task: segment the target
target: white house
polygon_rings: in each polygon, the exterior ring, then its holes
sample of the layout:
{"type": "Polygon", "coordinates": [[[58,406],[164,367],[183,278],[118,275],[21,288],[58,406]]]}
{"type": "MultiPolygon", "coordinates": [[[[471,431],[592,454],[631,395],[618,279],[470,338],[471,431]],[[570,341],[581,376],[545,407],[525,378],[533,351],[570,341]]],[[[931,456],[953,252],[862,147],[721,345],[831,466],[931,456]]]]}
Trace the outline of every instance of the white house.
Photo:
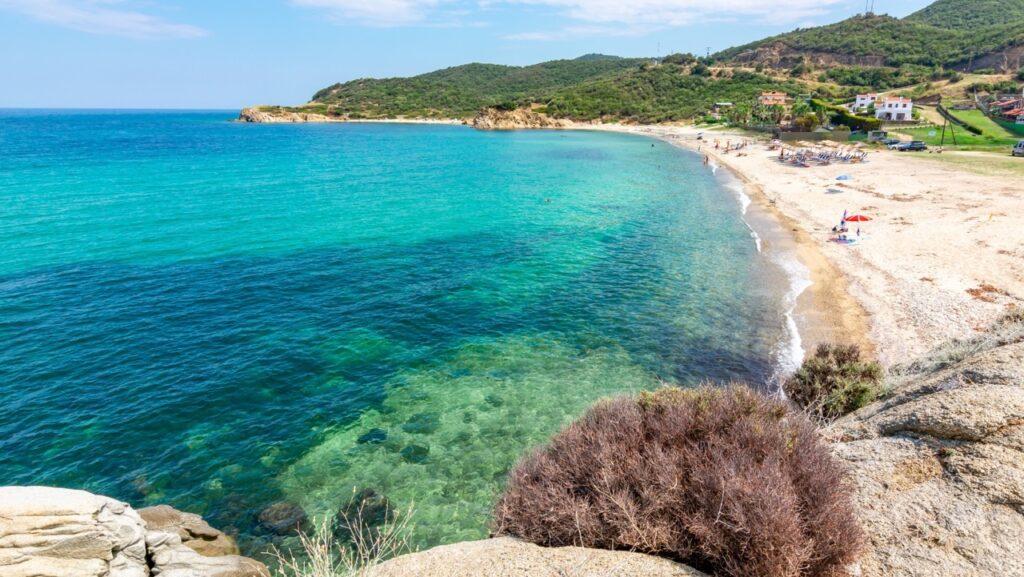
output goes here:
{"type": "Polygon", "coordinates": [[[867,109],[878,100],[878,93],[870,93],[868,94],[858,94],[850,110],[857,111],[862,111],[867,109]]]}
{"type": "Polygon", "coordinates": [[[890,121],[908,121],[912,120],[913,103],[911,99],[902,97],[888,97],[876,103],[875,115],[878,119],[890,121]]]}

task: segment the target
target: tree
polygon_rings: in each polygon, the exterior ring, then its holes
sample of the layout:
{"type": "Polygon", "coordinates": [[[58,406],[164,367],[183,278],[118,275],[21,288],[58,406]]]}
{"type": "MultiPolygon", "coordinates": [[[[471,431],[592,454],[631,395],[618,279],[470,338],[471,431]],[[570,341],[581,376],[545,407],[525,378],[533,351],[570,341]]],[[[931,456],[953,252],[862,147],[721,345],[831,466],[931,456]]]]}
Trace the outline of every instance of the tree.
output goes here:
{"type": "Polygon", "coordinates": [[[812,132],[820,125],[820,121],[817,115],[811,112],[799,116],[795,116],[793,123],[800,131],[807,132],[812,132]]]}

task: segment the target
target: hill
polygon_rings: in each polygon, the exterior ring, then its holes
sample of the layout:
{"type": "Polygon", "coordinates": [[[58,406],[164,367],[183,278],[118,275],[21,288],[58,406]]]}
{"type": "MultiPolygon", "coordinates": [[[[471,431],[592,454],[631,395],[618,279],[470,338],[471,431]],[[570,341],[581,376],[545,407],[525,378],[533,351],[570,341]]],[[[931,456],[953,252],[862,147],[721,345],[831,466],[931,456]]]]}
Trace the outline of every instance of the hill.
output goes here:
{"type": "Polygon", "coordinates": [[[336,84],[314,94],[313,103],[331,106],[348,114],[368,117],[397,116],[434,116],[469,117],[486,107],[505,106],[545,100],[565,87],[639,66],[645,59],[629,59],[597,55],[588,55],[577,59],[553,61],[522,67],[475,63],[450,68],[408,78],[362,79],[336,84]]]}
{"type": "Polygon", "coordinates": [[[916,87],[920,93],[935,89],[934,82],[958,83],[962,76],[955,71],[977,71],[992,80],[992,72],[1016,72],[1024,62],[1024,0],[941,0],[904,19],[865,13],[834,24],[797,30],[726,50],[706,59],[676,53],[662,59],[626,58],[596,54],[526,66],[472,63],[405,78],[361,79],[335,84],[316,93],[309,104],[301,107],[257,109],[251,116],[275,115],[287,121],[409,117],[469,119],[485,108],[509,109],[529,107],[557,118],[651,122],[688,119],[704,114],[715,101],[729,101],[751,105],[759,91],[780,90],[792,95],[813,94],[827,98],[848,97],[860,90],[889,90],[916,87]]]}
{"type": "Polygon", "coordinates": [[[907,17],[907,21],[920,23],[942,28],[964,31],[976,30],[983,28],[1008,25],[1024,20],[1024,0],[938,0],[927,7],[907,17]]]}
{"type": "Polygon", "coordinates": [[[915,18],[899,19],[884,15],[861,15],[830,25],[798,30],[727,50],[715,55],[716,60],[779,67],[791,67],[803,63],[820,66],[847,65],[899,67],[905,64],[970,70],[988,67],[1005,67],[1014,69],[1024,53],[1024,16],[994,25],[981,25],[968,29],[956,27],[953,23],[961,14],[959,5],[985,4],[988,0],[958,0],[956,9],[943,9],[915,18]],[[939,22],[952,27],[940,27],[928,22],[939,22]]]}

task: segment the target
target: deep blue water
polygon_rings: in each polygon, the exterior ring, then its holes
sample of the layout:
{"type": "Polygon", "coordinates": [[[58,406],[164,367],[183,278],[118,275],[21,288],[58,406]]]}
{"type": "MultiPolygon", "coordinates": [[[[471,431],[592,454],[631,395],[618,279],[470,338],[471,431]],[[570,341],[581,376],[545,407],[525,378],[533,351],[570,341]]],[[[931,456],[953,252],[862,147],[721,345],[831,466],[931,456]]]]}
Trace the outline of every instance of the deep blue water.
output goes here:
{"type": "Polygon", "coordinates": [[[141,505],[166,503],[203,514],[216,526],[238,531],[251,551],[270,537],[254,521],[260,510],[278,500],[294,501],[313,513],[335,510],[355,489],[372,488],[400,506],[415,501],[418,545],[485,535],[488,510],[507,469],[526,448],[542,441],[599,397],[672,383],[691,384],[708,379],[765,382],[783,340],[782,287],[778,272],[755,249],[734,196],[692,154],[637,136],[577,132],[482,133],[464,127],[395,125],[243,125],[224,112],[128,112],[0,111],[0,457],[0,484],[44,484],[88,489],[141,505]],[[387,437],[378,444],[358,441],[369,430],[387,437]]]}

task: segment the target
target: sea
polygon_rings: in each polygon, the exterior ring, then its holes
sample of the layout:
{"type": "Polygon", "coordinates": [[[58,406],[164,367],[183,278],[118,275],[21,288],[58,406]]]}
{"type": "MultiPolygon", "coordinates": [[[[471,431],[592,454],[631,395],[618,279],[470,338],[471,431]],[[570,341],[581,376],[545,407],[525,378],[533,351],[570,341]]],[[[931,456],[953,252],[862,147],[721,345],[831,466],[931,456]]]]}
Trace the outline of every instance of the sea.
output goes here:
{"type": "Polygon", "coordinates": [[[668,386],[740,381],[768,391],[801,355],[791,315],[800,275],[789,256],[766,249],[745,215],[750,203],[732,176],[705,166],[698,155],[645,136],[589,131],[483,132],[460,126],[382,124],[256,125],[233,122],[238,111],[123,111],[1,110],[0,132],[0,484],[64,486],[109,495],[139,507],[164,503],[203,515],[214,526],[238,535],[245,551],[253,554],[283,539],[259,520],[266,507],[287,502],[320,519],[346,507],[354,495],[371,495],[397,509],[412,508],[413,545],[421,547],[487,536],[492,505],[511,466],[602,398],[668,386]]]}

